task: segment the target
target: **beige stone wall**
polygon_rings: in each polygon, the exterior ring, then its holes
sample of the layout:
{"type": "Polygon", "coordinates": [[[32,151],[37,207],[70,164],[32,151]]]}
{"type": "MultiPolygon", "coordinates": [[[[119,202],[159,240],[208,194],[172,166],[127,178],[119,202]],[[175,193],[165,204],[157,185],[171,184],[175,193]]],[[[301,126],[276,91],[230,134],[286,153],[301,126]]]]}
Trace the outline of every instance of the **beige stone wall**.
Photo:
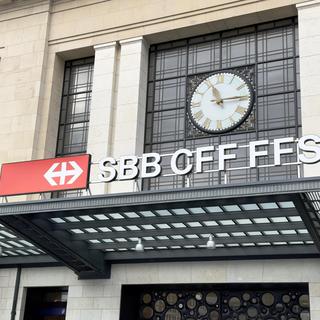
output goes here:
{"type": "Polygon", "coordinates": [[[0,320],[6,320],[10,319],[10,314],[11,312],[14,293],[14,289],[16,277],[16,270],[17,269],[14,268],[10,269],[0,269],[0,320]]]}
{"type": "MultiPolygon", "coordinates": [[[[298,6],[299,30],[300,69],[301,97],[302,128],[304,135],[311,134],[320,134],[320,129],[319,125],[320,119],[320,86],[318,85],[320,80],[320,18],[320,1],[308,1],[298,6]]],[[[320,176],[320,164],[314,165],[305,165],[304,170],[305,176],[320,176]]]]}
{"type": "Polygon", "coordinates": [[[167,31],[174,30],[174,37],[184,36],[190,36],[190,32],[211,32],[218,28],[224,29],[242,24],[248,25],[252,23],[276,18],[294,14],[294,5],[304,1],[276,0],[204,0],[200,1],[188,0],[177,0],[173,1],[167,0],[127,0],[95,1],[83,0],[77,1],[77,8],[71,9],[75,3],[56,0],[53,5],[52,16],[52,26],[49,39],[50,45],[60,45],[60,48],[68,48],[77,46],[77,42],[81,46],[113,41],[164,32],[168,34],[160,36],[164,41],[171,37],[167,31]],[[278,8],[269,14],[259,14],[259,12],[278,8]],[[235,17],[239,17],[236,22],[227,20],[235,17]],[[188,28],[186,33],[182,28],[188,28]]]}
{"type": "Polygon", "coordinates": [[[38,129],[38,125],[41,115],[44,71],[45,67],[47,47],[47,34],[49,18],[49,6],[46,0],[33,9],[27,9],[20,11],[2,11],[0,6],[0,47],[4,47],[0,52],[1,59],[0,64],[0,105],[1,111],[0,134],[0,162],[10,162],[32,158],[36,148],[36,139],[38,129]]]}

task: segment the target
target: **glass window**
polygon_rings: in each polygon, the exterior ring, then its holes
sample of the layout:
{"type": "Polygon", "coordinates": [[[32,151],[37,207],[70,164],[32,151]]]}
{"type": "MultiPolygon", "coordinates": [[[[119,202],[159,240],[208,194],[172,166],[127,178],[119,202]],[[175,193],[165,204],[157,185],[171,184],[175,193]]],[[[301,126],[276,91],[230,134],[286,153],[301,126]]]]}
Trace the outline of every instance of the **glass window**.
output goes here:
{"type": "MultiPolygon", "coordinates": [[[[249,141],[264,139],[273,139],[287,136],[298,137],[301,130],[298,41],[297,22],[296,18],[282,20],[176,41],[151,46],[150,53],[145,143],[145,151],[170,154],[181,148],[195,149],[200,146],[215,145],[235,142],[243,146],[249,141]],[[229,70],[240,72],[249,78],[255,90],[255,102],[252,112],[243,124],[234,130],[223,134],[207,134],[194,127],[188,117],[187,106],[194,88],[205,78],[213,72],[229,70]]],[[[148,189],[164,189],[191,186],[209,186],[225,182],[225,176],[217,171],[217,160],[204,164],[204,169],[212,172],[192,173],[184,177],[171,175],[169,159],[165,157],[162,164],[164,169],[160,178],[144,179],[143,188],[148,189]]],[[[251,182],[297,178],[297,166],[269,167],[228,172],[227,182],[232,183],[251,182]]],[[[238,157],[233,162],[233,166],[243,167],[248,165],[248,148],[242,148],[237,151],[238,157]]],[[[295,162],[294,157],[289,155],[283,158],[285,162],[295,162]]],[[[262,156],[259,160],[259,165],[266,165],[262,156]]],[[[271,145],[269,153],[272,157],[273,151],[271,145]]],[[[182,156],[180,160],[184,165],[182,156]]]]}
{"type": "MultiPolygon", "coordinates": [[[[57,145],[56,156],[64,156],[85,153],[87,149],[87,143],[89,123],[91,98],[92,94],[92,84],[94,57],[65,62],[65,72],[64,77],[59,125],[57,145]]],[[[82,190],[72,190],[74,191],[58,192],[52,193],[52,197],[74,197],[82,194],[82,190]]]]}
{"type": "Polygon", "coordinates": [[[88,58],[78,60],[65,62],[65,73],[63,87],[63,92],[60,117],[57,149],[56,156],[62,156],[74,154],[85,153],[87,146],[88,125],[89,121],[92,86],[93,65],[94,59],[92,58],[88,58]]]}

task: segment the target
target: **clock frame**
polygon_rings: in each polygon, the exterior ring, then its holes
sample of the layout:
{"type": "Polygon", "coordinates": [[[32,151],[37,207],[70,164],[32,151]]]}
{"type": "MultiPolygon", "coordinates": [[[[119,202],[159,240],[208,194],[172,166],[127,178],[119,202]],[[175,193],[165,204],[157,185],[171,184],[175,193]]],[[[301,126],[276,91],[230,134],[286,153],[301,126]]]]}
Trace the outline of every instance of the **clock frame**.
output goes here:
{"type": "MultiPolygon", "coordinates": [[[[211,73],[201,80],[192,92],[189,101],[187,105],[187,110],[188,116],[192,124],[199,130],[206,133],[211,134],[220,134],[232,131],[243,124],[251,113],[252,111],[255,100],[255,93],[252,85],[248,78],[242,74],[236,71],[227,70],[225,71],[219,71],[211,73]],[[231,77],[235,78],[240,79],[240,86],[245,86],[248,94],[248,104],[245,109],[241,117],[237,119],[230,125],[224,128],[218,129],[211,129],[207,128],[200,124],[194,116],[192,109],[195,103],[194,101],[194,97],[197,92],[197,89],[204,83],[208,82],[209,79],[215,77],[219,77],[219,75],[231,77]]],[[[209,81],[211,84],[211,86],[221,85],[221,83],[217,83],[213,84],[209,81]]],[[[207,84],[208,90],[211,88],[207,84]]],[[[231,85],[223,83],[226,86],[231,85]]],[[[225,100],[229,100],[228,98],[224,98],[225,100]]]]}

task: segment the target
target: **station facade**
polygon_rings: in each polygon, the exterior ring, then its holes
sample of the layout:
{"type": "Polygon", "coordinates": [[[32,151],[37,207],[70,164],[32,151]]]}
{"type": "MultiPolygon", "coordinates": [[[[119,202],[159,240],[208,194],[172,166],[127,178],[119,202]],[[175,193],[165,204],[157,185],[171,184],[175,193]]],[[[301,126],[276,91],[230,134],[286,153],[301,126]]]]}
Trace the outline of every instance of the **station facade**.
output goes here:
{"type": "Polygon", "coordinates": [[[137,0],[0,0],[0,130],[1,194],[0,215],[0,320],[123,320],[152,319],[161,320],[204,319],[316,320],[320,318],[320,131],[319,127],[320,115],[320,1],[288,0],[197,1],[137,0]]]}

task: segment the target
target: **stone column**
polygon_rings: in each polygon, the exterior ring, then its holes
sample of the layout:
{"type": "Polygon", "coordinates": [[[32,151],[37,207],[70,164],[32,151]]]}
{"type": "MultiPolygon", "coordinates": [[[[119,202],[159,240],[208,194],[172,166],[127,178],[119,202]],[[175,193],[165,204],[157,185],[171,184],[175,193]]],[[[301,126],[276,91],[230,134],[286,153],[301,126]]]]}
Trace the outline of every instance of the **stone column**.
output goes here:
{"type": "MultiPolygon", "coordinates": [[[[303,135],[312,134],[320,135],[320,80],[320,1],[316,0],[317,1],[307,1],[298,5],[297,4],[298,14],[299,41],[300,59],[300,70],[301,92],[302,132],[303,130],[303,135]]],[[[320,176],[320,164],[315,164],[311,165],[304,165],[304,176],[320,176]]]]}
{"type": "MultiPolygon", "coordinates": [[[[113,142],[113,152],[112,156],[117,159],[121,156],[126,155],[141,155],[143,152],[146,106],[148,63],[148,46],[142,37],[120,41],[121,49],[119,71],[118,90],[116,111],[115,114],[113,142]]],[[[110,192],[129,192],[134,190],[134,181],[124,181],[122,182],[112,182],[110,192]]]]}
{"type": "MultiPolygon", "coordinates": [[[[90,115],[90,119],[88,137],[88,143],[87,152],[91,154],[93,162],[97,162],[101,159],[107,156],[111,156],[111,141],[114,103],[115,95],[117,48],[116,42],[114,42],[95,46],[95,57],[93,79],[92,97],[90,115]]],[[[90,183],[90,190],[92,194],[102,194],[107,192],[107,185],[103,183],[90,183]]],[[[94,182],[98,180],[98,165],[92,165],[90,181],[94,182]]]]}

